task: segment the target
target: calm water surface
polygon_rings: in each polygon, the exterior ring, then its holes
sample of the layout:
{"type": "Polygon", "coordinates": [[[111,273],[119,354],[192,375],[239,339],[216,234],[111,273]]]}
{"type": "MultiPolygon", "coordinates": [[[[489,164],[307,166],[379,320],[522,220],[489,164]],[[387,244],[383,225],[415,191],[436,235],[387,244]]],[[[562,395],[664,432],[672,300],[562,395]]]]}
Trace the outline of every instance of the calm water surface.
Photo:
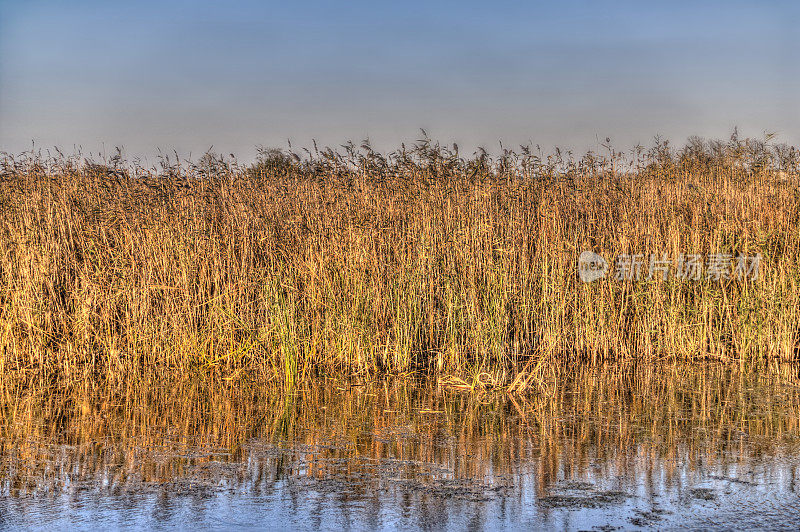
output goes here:
{"type": "Polygon", "coordinates": [[[712,365],[686,369],[666,368],[632,371],[594,369],[571,375],[524,397],[501,394],[476,394],[394,381],[352,385],[327,380],[286,394],[251,386],[184,382],[168,388],[79,391],[61,394],[39,389],[4,397],[0,423],[0,528],[49,529],[57,528],[308,529],[572,529],[800,529],[800,387],[795,366],[749,373],[712,365]]]}

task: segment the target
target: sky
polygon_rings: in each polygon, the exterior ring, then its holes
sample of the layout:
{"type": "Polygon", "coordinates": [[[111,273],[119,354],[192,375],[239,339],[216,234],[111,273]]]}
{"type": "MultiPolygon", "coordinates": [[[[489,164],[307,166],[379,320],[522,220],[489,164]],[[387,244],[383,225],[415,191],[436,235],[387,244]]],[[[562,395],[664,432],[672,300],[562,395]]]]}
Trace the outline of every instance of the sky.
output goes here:
{"type": "Polygon", "coordinates": [[[744,136],[763,137],[766,132],[777,133],[777,140],[800,145],[800,3],[787,1],[739,2],[437,2],[174,2],[0,1],[0,151],[16,153],[35,147],[110,154],[119,145],[127,156],[151,157],[159,148],[195,158],[210,150],[252,160],[258,146],[336,145],[368,138],[380,149],[391,150],[420,137],[420,128],[443,143],[458,142],[463,151],[481,146],[491,151],[524,143],[577,150],[597,149],[607,136],[618,149],[651,144],[656,134],[680,145],[691,135],[726,139],[737,125],[744,136]]]}

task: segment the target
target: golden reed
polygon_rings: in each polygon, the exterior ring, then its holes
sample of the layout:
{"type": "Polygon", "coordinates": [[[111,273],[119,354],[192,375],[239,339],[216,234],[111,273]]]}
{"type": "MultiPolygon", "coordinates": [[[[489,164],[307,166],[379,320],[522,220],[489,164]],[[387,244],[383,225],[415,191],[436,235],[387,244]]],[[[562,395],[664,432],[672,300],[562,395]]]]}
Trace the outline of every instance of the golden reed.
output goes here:
{"type": "Polygon", "coordinates": [[[797,149],[734,137],[724,143],[693,140],[679,151],[660,141],[653,149],[572,156],[559,151],[547,156],[525,146],[493,158],[481,150],[469,158],[426,139],[385,156],[367,144],[298,154],[266,149],[250,167],[208,153],[196,165],[163,158],[158,168],[143,169],[114,157],[100,164],[79,157],[5,156],[0,171],[0,372],[4,386],[36,382],[67,383],[88,379],[120,384],[134,379],[165,380],[196,374],[294,384],[321,375],[426,374],[456,385],[525,388],[557,365],[721,359],[752,366],[774,359],[795,360],[800,352],[800,196],[797,149]],[[577,257],[585,249],[608,258],[635,253],[762,255],[757,280],[613,279],[584,283],[578,278],[577,257]]]}

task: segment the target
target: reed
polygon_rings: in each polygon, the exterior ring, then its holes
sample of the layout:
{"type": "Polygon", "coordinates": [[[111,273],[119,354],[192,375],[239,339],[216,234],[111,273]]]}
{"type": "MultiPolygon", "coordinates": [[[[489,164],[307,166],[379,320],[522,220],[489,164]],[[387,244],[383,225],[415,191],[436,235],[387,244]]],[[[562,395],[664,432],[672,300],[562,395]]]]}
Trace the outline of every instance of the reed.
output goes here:
{"type": "Polygon", "coordinates": [[[691,141],[678,151],[659,141],[652,149],[574,156],[557,150],[548,156],[528,146],[491,157],[481,150],[469,157],[425,139],[390,154],[377,153],[368,144],[305,152],[264,150],[253,166],[207,153],[198,163],[179,163],[165,156],[153,169],[124,162],[120,155],[98,162],[80,156],[6,155],[0,168],[0,371],[3,387],[22,387],[41,381],[63,385],[89,380],[117,384],[139,380],[166,382],[192,375],[274,381],[290,387],[321,375],[355,375],[366,380],[378,375],[415,373],[480,387],[512,385],[522,391],[558,366],[612,362],[621,364],[719,359],[756,368],[772,359],[795,360],[800,352],[800,200],[797,149],[734,136],[726,142],[691,141]],[[582,250],[592,250],[611,260],[622,253],[762,255],[757,280],[605,279],[583,284],[577,276],[577,259],[582,250]]]}

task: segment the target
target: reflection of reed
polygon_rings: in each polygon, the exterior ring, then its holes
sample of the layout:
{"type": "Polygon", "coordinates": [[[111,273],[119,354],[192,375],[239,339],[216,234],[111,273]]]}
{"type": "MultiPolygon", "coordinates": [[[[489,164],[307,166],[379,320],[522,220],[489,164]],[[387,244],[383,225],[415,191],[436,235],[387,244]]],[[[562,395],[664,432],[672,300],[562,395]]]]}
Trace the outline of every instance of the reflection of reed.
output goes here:
{"type": "Polygon", "coordinates": [[[399,382],[340,388],[333,384],[316,386],[290,394],[255,387],[180,385],[170,389],[74,391],[66,394],[32,393],[5,400],[1,428],[2,464],[0,484],[5,495],[83,488],[120,490],[164,487],[178,491],[182,484],[213,487],[221,483],[241,489],[271,490],[277,478],[345,483],[354,496],[361,496],[380,485],[405,479],[440,488],[445,481],[513,482],[527,471],[535,481],[533,486],[517,484],[517,489],[533,488],[540,497],[559,480],[620,478],[668,487],[679,484],[685,468],[740,468],[763,455],[781,453],[799,440],[800,393],[791,367],[780,367],[769,373],[744,373],[714,365],[692,370],[673,366],[635,371],[588,369],[570,372],[553,394],[525,397],[465,394],[439,389],[411,387],[399,382]]]}

